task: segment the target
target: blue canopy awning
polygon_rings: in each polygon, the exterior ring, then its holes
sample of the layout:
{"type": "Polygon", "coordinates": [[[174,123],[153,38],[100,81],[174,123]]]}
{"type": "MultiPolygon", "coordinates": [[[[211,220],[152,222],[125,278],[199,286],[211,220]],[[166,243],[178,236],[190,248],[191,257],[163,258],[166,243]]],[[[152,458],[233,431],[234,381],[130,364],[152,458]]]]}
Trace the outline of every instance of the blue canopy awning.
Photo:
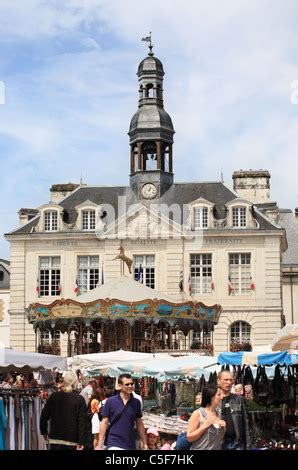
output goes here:
{"type": "Polygon", "coordinates": [[[251,352],[242,351],[240,352],[232,352],[220,353],[218,357],[218,363],[222,365],[241,365],[270,366],[279,364],[280,365],[292,365],[298,363],[298,355],[294,354],[290,354],[285,351],[273,353],[258,354],[251,352]]]}

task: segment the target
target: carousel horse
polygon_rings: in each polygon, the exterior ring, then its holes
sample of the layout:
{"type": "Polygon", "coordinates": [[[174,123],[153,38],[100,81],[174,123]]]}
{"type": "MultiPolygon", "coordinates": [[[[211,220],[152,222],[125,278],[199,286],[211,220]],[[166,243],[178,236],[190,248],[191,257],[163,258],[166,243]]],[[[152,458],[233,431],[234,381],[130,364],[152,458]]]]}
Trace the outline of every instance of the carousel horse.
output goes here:
{"type": "Polygon", "coordinates": [[[113,259],[121,259],[127,265],[129,272],[130,274],[131,272],[131,268],[133,261],[133,260],[128,257],[124,254],[124,249],[121,245],[118,249],[119,250],[119,254],[113,259]]]}

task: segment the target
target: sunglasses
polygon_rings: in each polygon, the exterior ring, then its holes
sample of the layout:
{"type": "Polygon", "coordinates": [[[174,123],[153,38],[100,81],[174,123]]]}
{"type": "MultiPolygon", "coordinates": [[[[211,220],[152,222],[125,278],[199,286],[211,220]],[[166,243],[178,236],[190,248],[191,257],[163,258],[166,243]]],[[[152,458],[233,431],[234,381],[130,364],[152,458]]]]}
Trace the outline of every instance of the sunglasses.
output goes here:
{"type": "Polygon", "coordinates": [[[135,384],[131,383],[125,383],[121,385],[128,386],[132,386],[135,384]]]}

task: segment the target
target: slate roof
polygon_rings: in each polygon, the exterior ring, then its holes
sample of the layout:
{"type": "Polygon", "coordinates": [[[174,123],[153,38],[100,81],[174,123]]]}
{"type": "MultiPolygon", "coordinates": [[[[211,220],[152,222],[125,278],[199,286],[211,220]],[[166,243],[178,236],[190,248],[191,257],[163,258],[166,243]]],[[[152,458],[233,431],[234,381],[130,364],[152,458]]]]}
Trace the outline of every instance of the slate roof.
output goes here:
{"type": "Polygon", "coordinates": [[[283,253],[282,258],[282,265],[288,266],[292,265],[293,266],[298,266],[298,222],[293,213],[290,209],[280,209],[279,224],[286,230],[288,245],[288,249],[283,253]]]}
{"type": "MultiPolygon", "coordinates": [[[[168,207],[174,203],[180,205],[181,209],[187,204],[200,198],[202,198],[214,204],[214,218],[223,220],[226,216],[226,211],[225,204],[233,199],[237,198],[237,195],[220,182],[202,182],[200,183],[192,182],[190,183],[174,183],[163,195],[159,200],[153,199],[152,204],[166,204],[168,207]]],[[[63,219],[67,223],[75,223],[77,215],[75,207],[88,200],[98,205],[102,205],[107,214],[104,220],[107,224],[114,222],[114,216],[107,205],[111,205],[114,208],[116,219],[122,214],[118,214],[118,197],[125,196],[127,207],[140,202],[135,194],[129,186],[107,187],[109,186],[84,186],[77,189],[59,203],[64,209],[63,219]]],[[[253,211],[253,217],[258,221],[260,230],[275,230],[278,228],[272,224],[259,212],[253,211]]],[[[38,222],[39,218],[36,217],[23,226],[10,233],[15,235],[22,234],[31,233],[33,228],[38,222]]]]}
{"type": "Polygon", "coordinates": [[[0,257],[0,271],[3,271],[4,273],[3,280],[0,280],[0,289],[6,289],[10,287],[10,262],[4,259],[1,259],[0,257]]]}

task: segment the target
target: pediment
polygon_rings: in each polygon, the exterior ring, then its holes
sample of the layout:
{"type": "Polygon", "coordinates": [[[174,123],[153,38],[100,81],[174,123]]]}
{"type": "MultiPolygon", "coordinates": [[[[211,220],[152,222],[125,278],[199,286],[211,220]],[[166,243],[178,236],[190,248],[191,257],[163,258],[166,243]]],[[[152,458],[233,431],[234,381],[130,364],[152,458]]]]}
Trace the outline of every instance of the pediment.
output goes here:
{"type": "Polygon", "coordinates": [[[48,204],[43,204],[43,205],[37,208],[37,210],[41,212],[41,211],[54,210],[59,211],[59,212],[63,211],[63,207],[55,203],[46,203],[48,204]]]}
{"type": "Polygon", "coordinates": [[[96,209],[101,206],[89,200],[87,200],[83,202],[76,206],[75,207],[76,210],[81,210],[85,208],[96,209]]]}
{"type": "Polygon", "coordinates": [[[158,205],[155,209],[153,205],[149,205],[142,203],[131,206],[127,212],[120,217],[114,222],[105,227],[105,230],[100,234],[100,238],[141,239],[157,239],[180,238],[185,235],[182,227],[178,224],[158,211],[158,205]]]}
{"type": "Polygon", "coordinates": [[[252,202],[247,200],[243,198],[236,198],[226,203],[226,207],[238,206],[242,205],[249,206],[249,207],[253,205],[252,202]]]}
{"type": "Polygon", "coordinates": [[[191,201],[190,205],[193,206],[200,205],[205,206],[214,207],[215,204],[205,199],[206,198],[199,197],[199,198],[193,201],[191,201]]]}

